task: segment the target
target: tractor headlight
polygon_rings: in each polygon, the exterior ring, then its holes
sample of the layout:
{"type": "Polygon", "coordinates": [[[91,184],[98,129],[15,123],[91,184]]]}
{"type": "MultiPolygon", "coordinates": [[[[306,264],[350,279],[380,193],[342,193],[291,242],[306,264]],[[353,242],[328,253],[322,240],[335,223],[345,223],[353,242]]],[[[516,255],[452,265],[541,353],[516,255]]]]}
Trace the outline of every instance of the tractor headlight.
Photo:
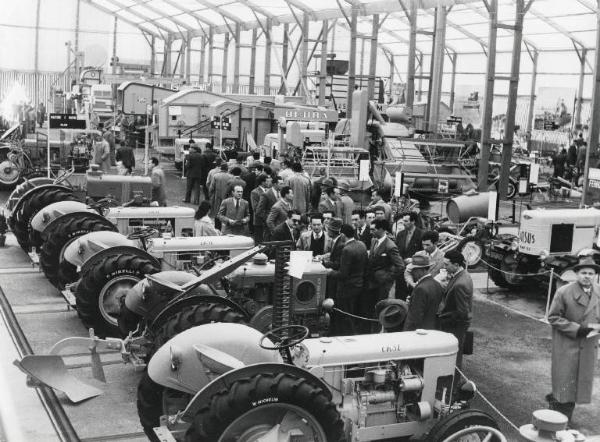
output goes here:
{"type": "Polygon", "coordinates": [[[543,262],[547,260],[550,256],[550,254],[548,250],[542,250],[540,253],[540,260],[543,262]]]}
{"type": "Polygon", "coordinates": [[[513,240],[511,243],[510,248],[513,251],[517,251],[519,247],[519,244],[517,240],[513,240]]]}
{"type": "Polygon", "coordinates": [[[461,385],[459,393],[459,399],[463,401],[468,401],[472,400],[475,396],[477,392],[477,388],[474,382],[470,381],[466,381],[463,385],[461,385]]]}

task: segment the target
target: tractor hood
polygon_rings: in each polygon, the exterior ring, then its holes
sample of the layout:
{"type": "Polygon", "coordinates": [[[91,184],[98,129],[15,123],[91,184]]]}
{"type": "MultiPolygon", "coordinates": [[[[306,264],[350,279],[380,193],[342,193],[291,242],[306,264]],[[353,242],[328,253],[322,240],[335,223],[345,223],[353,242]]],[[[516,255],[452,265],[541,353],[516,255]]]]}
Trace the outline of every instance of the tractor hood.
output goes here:
{"type": "Polygon", "coordinates": [[[177,252],[214,251],[247,250],[254,246],[254,242],[252,238],[240,235],[225,235],[221,236],[187,237],[163,238],[152,238],[148,240],[148,252],[154,255],[177,252]]]}
{"type": "Polygon", "coordinates": [[[39,232],[43,232],[46,227],[53,221],[59,217],[68,214],[76,212],[83,212],[98,213],[93,209],[89,208],[86,204],[75,201],[61,201],[48,205],[41,210],[31,219],[31,225],[32,229],[39,232]]]}
{"type": "Polygon", "coordinates": [[[324,337],[304,340],[301,344],[303,364],[307,368],[318,366],[334,366],[351,364],[374,363],[383,360],[398,360],[440,357],[452,357],[451,370],[454,371],[454,361],[458,346],[458,340],[451,334],[433,330],[419,330],[411,332],[405,332],[333,337],[324,337]]]}
{"type": "MultiPolygon", "coordinates": [[[[258,345],[262,334],[256,330],[245,325],[229,323],[212,323],[191,328],[173,337],[154,354],[148,365],[148,374],[153,381],[165,387],[192,394],[197,393],[213,379],[231,370],[258,363],[281,363],[282,359],[278,352],[263,349],[258,345]]],[[[272,345],[271,341],[266,339],[265,344],[272,345]]]]}
{"type": "Polygon", "coordinates": [[[114,247],[122,246],[137,247],[136,242],[128,239],[123,235],[117,232],[105,231],[98,231],[85,234],[77,238],[66,247],[64,253],[64,259],[75,266],[80,267],[90,258],[97,253],[103,250],[114,247]]]}
{"type": "Polygon", "coordinates": [[[193,208],[173,206],[171,207],[117,207],[111,208],[106,216],[109,220],[116,222],[112,220],[138,218],[142,219],[165,218],[184,218],[186,217],[193,218],[195,214],[195,210],[193,208]]]}

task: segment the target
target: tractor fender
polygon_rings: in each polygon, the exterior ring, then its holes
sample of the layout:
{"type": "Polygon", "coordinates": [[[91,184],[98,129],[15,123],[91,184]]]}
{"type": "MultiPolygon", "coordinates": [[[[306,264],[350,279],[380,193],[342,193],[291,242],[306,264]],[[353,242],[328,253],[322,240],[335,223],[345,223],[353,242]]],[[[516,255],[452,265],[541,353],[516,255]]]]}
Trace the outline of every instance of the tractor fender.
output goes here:
{"type": "Polygon", "coordinates": [[[28,199],[31,195],[46,189],[59,189],[67,191],[72,191],[71,187],[61,185],[53,184],[43,184],[32,188],[23,194],[14,205],[11,210],[12,214],[13,213],[17,212],[21,207],[26,199],[28,199]]]}
{"type": "Polygon", "coordinates": [[[38,212],[31,220],[31,225],[32,229],[38,232],[42,232],[55,220],[65,215],[77,212],[89,212],[98,213],[92,210],[84,203],[76,201],[60,201],[47,206],[38,212]]]}
{"type": "MultiPolygon", "coordinates": [[[[72,218],[76,219],[78,218],[93,219],[104,224],[107,227],[112,227],[112,232],[117,232],[117,227],[105,218],[94,211],[75,211],[71,213],[67,213],[56,218],[51,221],[45,227],[42,231],[42,235],[52,235],[56,228],[61,228],[64,224],[64,223],[68,218],[72,218]]],[[[77,232],[71,232],[71,238],[77,236],[77,232]]],[[[88,233],[95,233],[93,232],[85,232],[88,233]]]]}
{"type": "MultiPolygon", "coordinates": [[[[146,319],[154,312],[161,311],[172,298],[181,293],[163,286],[159,286],[146,278],[139,282],[129,290],[125,298],[125,306],[132,312],[146,319]]],[[[159,278],[180,286],[189,282],[194,279],[194,275],[183,271],[165,271],[154,274],[159,278]]]]}
{"type": "MultiPolygon", "coordinates": [[[[225,297],[217,295],[203,295],[195,295],[179,299],[173,302],[168,301],[167,305],[162,308],[159,313],[155,315],[149,327],[153,331],[154,331],[161,327],[165,322],[170,317],[175,313],[188,306],[196,305],[200,303],[216,303],[224,305],[243,315],[246,322],[249,322],[250,316],[240,305],[225,297]]],[[[149,312],[149,316],[151,317],[153,312],[149,312]]]]}
{"type": "Polygon", "coordinates": [[[91,258],[101,251],[111,249],[122,246],[129,247],[137,249],[135,242],[126,238],[125,236],[117,232],[111,231],[99,231],[88,233],[77,238],[66,247],[63,254],[63,258],[74,266],[81,267],[91,258]]]}
{"type": "MultiPolygon", "coordinates": [[[[275,367],[282,365],[282,358],[278,352],[261,348],[258,344],[262,334],[256,330],[243,324],[233,323],[210,323],[188,329],[174,336],[155,352],[147,366],[147,372],[150,378],[158,384],[168,388],[194,395],[205,388],[215,377],[219,377],[227,368],[220,368],[216,373],[209,365],[205,365],[196,346],[202,345],[235,358],[243,364],[248,366],[267,363],[275,367]],[[208,377],[212,371],[213,378],[208,377]]],[[[268,366],[267,370],[274,370],[268,366]]]]}
{"type": "Polygon", "coordinates": [[[234,382],[241,379],[249,378],[262,373],[276,374],[281,373],[286,373],[305,380],[316,388],[320,388],[330,401],[332,400],[332,395],[330,390],[324,382],[313,374],[302,368],[292,365],[281,363],[258,363],[234,370],[228,372],[215,379],[195,394],[183,412],[182,419],[187,422],[191,422],[200,410],[210,403],[210,400],[214,395],[223,390],[229,390],[234,382]]]}

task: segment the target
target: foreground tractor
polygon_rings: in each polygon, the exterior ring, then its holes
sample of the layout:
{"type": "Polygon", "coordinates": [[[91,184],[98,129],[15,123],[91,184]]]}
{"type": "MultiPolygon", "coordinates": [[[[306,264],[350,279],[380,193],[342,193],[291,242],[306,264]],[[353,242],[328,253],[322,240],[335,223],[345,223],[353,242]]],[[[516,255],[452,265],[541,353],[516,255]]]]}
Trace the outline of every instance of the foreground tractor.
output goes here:
{"type": "Polygon", "coordinates": [[[515,289],[531,288],[547,288],[551,273],[554,275],[553,287],[566,281],[574,280],[573,266],[578,263],[578,254],[592,254],[596,262],[600,262],[600,253],[596,250],[592,250],[600,223],[600,210],[592,208],[587,209],[527,210],[522,213],[518,236],[506,234],[498,235],[489,242],[485,252],[485,258],[489,266],[488,270],[490,277],[497,286],[515,289]]]}
{"type": "Polygon", "coordinates": [[[457,341],[453,335],[433,330],[343,337],[306,339],[309,334],[308,328],[292,325],[282,327],[263,334],[242,324],[206,324],[182,332],[163,345],[153,356],[138,389],[138,410],[141,422],[147,434],[160,422],[152,440],[166,440],[167,435],[185,441],[259,441],[268,440],[325,441],[420,440],[438,442],[460,435],[456,440],[480,440],[499,441],[496,421],[485,413],[469,408],[469,401],[476,391],[474,383],[467,381],[459,388],[455,373],[457,341]],[[468,434],[459,433],[470,427],[468,434]]]}

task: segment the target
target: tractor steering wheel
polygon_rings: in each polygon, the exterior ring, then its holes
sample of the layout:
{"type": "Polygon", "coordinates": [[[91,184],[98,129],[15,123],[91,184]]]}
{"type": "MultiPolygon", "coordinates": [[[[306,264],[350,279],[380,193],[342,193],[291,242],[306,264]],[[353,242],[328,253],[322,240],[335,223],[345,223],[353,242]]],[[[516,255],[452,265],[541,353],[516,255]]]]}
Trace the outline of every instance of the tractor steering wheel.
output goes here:
{"type": "Polygon", "coordinates": [[[127,235],[127,239],[133,240],[137,239],[144,240],[153,236],[159,233],[160,232],[156,229],[152,227],[144,227],[140,229],[135,231],[134,231],[127,235]]]}
{"type": "Polygon", "coordinates": [[[308,327],[297,325],[289,325],[274,329],[264,334],[259,341],[259,346],[264,349],[269,350],[283,350],[288,349],[298,344],[308,337],[310,333],[308,327]],[[264,341],[268,339],[274,342],[273,346],[268,346],[264,341]]]}
{"type": "Polygon", "coordinates": [[[96,201],[87,203],[89,207],[97,211],[100,215],[105,216],[108,212],[110,207],[117,207],[120,205],[118,200],[110,197],[106,197],[96,201]]]}

